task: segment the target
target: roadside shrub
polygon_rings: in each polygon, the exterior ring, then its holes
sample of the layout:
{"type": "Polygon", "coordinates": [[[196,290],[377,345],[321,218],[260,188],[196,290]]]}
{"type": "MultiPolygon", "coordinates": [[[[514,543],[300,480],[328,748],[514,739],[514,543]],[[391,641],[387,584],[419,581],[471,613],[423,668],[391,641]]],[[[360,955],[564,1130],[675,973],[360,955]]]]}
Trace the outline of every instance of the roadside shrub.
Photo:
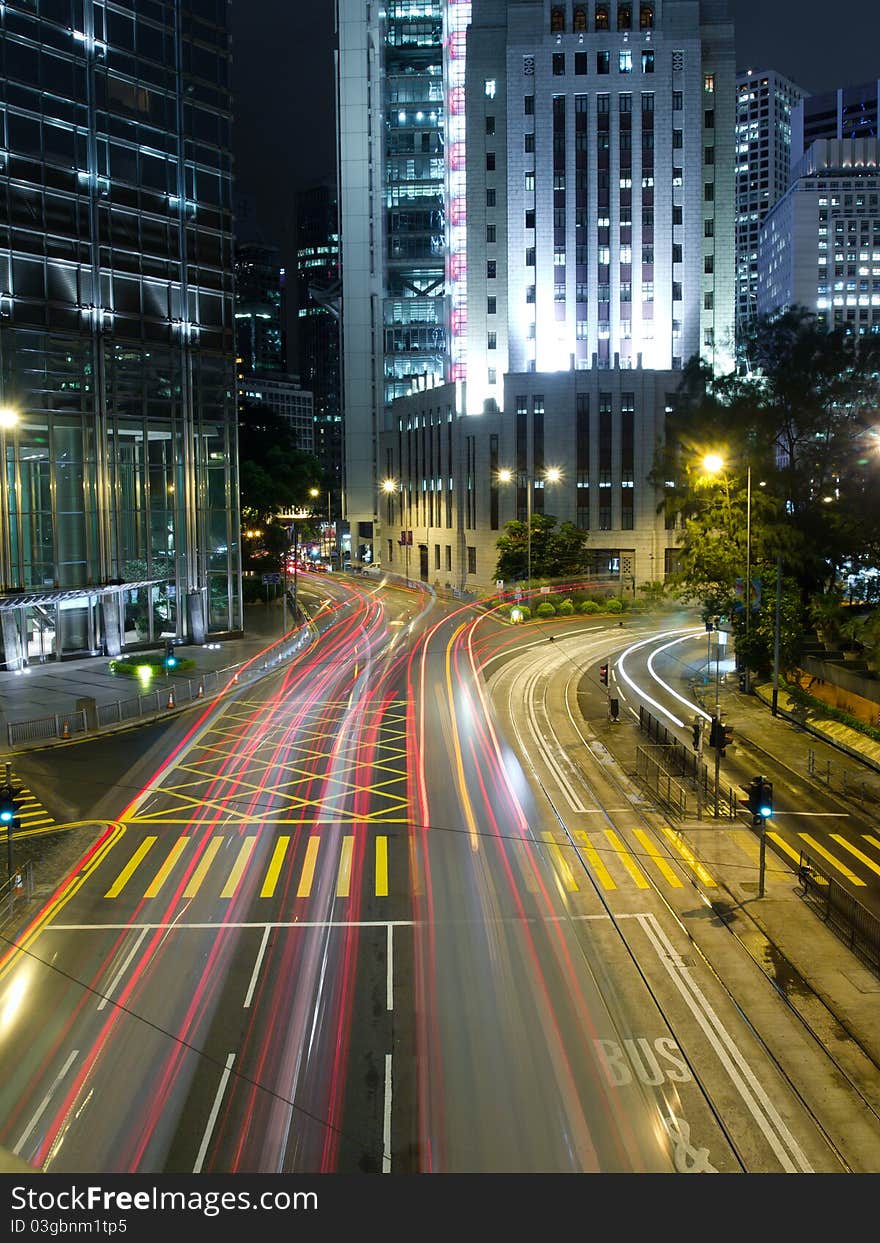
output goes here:
{"type": "MultiPolygon", "coordinates": [[[[110,660],[109,667],[110,673],[137,677],[139,667],[149,666],[153,671],[154,676],[165,675],[164,654],[152,653],[146,653],[142,656],[131,655],[123,659],[110,660]]],[[[177,656],[174,668],[175,673],[188,671],[196,667],[195,659],[177,656]]]]}
{"type": "Polygon", "coordinates": [[[611,597],[606,601],[605,608],[605,612],[616,614],[623,611],[623,604],[621,600],[617,598],[611,597]]]}
{"type": "Polygon", "coordinates": [[[514,609],[518,609],[521,615],[521,621],[528,621],[531,616],[531,611],[528,606],[521,604],[513,604],[507,610],[507,618],[510,622],[512,620],[511,615],[514,609]]]}
{"type": "Polygon", "coordinates": [[[535,611],[536,616],[542,618],[548,618],[556,615],[556,607],[549,601],[544,601],[538,605],[535,611]]]}
{"type": "Polygon", "coordinates": [[[574,614],[575,608],[573,601],[569,599],[565,599],[558,605],[557,612],[559,616],[570,616],[574,614]]]}
{"type": "Polygon", "coordinates": [[[580,612],[585,615],[590,615],[597,614],[601,611],[600,606],[595,600],[587,599],[580,604],[580,612]]]}

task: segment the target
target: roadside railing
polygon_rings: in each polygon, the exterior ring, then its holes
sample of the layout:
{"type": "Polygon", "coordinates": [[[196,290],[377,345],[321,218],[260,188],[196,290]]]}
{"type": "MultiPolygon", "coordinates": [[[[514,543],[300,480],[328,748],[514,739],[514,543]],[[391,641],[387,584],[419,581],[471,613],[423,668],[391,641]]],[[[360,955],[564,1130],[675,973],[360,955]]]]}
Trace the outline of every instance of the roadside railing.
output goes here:
{"type": "Polygon", "coordinates": [[[0,885],[0,926],[4,926],[15,917],[16,911],[26,906],[33,896],[34,888],[33,861],[29,860],[22,865],[14,869],[12,875],[7,877],[0,885]]]}
{"type": "MultiPolygon", "coordinates": [[[[640,704],[639,711],[639,728],[656,744],[655,760],[665,773],[673,777],[682,777],[686,779],[688,788],[695,797],[697,818],[701,818],[704,810],[714,807],[714,781],[700,755],[687,747],[660,721],[640,704]]],[[[719,789],[719,814],[730,819],[735,818],[738,800],[734,788],[727,786],[719,789]]],[[[647,773],[647,761],[642,761],[647,773]]],[[[681,814],[688,814],[687,810],[681,814]]]]}
{"type": "Polygon", "coordinates": [[[830,876],[812,856],[801,852],[798,870],[798,880],[806,900],[825,922],[856,956],[875,972],[880,974],[880,921],[830,876]]]}
{"type": "Polygon", "coordinates": [[[643,783],[672,813],[680,818],[685,818],[688,813],[688,791],[663,765],[658,758],[646,748],[638,747],[636,751],[636,774],[643,783]]]}
{"type": "Polygon", "coordinates": [[[809,749],[807,759],[807,773],[812,778],[823,783],[828,789],[867,804],[880,802],[880,781],[875,777],[865,777],[864,773],[849,769],[827,757],[824,761],[817,758],[815,750],[809,749]]]}
{"type": "Polygon", "coordinates": [[[162,685],[147,693],[96,705],[89,710],[79,708],[22,721],[7,722],[7,740],[9,748],[13,749],[27,743],[56,739],[64,740],[77,735],[96,733],[120,723],[165,715],[169,710],[183,707],[203,699],[211,700],[233,686],[250,684],[278,665],[292,657],[308,638],[308,626],[300,625],[293,639],[281,639],[250,659],[216,670],[205,671],[194,678],[171,674],[162,678],[162,685]]]}

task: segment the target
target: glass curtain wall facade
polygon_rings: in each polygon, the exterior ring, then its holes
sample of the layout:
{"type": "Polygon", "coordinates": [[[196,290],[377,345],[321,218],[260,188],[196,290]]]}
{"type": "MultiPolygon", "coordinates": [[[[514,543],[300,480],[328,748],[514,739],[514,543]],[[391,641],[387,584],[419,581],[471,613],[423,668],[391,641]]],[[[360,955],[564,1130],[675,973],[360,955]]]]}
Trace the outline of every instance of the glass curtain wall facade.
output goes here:
{"type": "Polygon", "coordinates": [[[5,662],[106,651],[171,636],[195,638],[241,628],[237,451],[235,419],[228,12],[226,0],[142,1],[136,9],[99,0],[11,0],[0,7],[0,405],[12,413],[1,433],[0,611],[5,662]]]}

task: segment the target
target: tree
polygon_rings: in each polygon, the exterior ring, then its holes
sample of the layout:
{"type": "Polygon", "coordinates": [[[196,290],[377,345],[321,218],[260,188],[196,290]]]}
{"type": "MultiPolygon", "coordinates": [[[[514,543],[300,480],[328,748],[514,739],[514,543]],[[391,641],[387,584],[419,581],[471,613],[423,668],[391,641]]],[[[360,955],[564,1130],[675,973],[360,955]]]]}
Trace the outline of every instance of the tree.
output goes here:
{"type": "Polygon", "coordinates": [[[652,478],[664,487],[667,516],[679,523],[680,534],[675,585],[682,594],[705,602],[734,601],[736,579],[745,577],[747,506],[747,467],[751,467],[751,569],[768,584],[775,582],[775,558],[780,553],[804,603],[834,583],[844,571],[870,563],[880,551],[880,508],[868,501],[880,482],[880,454],[871,451],[879,390],[880,342],[830,330],[803,308],[796,308],[775,319],[759,319],[748,338],[745,352],[755,370],[716,377],[696,358],[686,366],[652,478]],[[726,464],[723,474],[708,480],[702,468],[702,457],[710,450],[722,455],[726,464]]]}
{"type": "MultiPolygon", "coordinates": [[[[576,577],[587,570],[586,550],[588,535],[570,522],[559,523],[555,516],[542,514],[531,514],[531,570],[533,578],[551,578],[576,577]]],[[[516,520],[505,523],[505,534],[500,537],[497,544],[499,554],[494,577],[510,581],[528,578],[528,524],[516,520]]]]}

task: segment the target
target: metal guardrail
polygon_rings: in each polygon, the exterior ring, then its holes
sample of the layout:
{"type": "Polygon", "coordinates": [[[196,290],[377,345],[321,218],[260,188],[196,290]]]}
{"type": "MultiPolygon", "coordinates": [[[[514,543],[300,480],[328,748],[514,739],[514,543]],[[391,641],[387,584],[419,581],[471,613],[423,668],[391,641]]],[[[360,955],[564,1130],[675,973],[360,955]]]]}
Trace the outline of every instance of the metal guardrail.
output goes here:
{"type": "Polygon", "coordinates": [[[675,778],[646,748],[638,747],[636,751],[636,774],[643,782],[669,809],[675,815],[683,819],[688,813],[688,791],[675,778]]]}
{"type": "Polygon", "coordinates": [[[866,778],[864,774],[834,763],[827,757],[824,763],[817,761],[815,750],[809,749],[807,760],[807,772],[810,777],[825,784],[828,789],[841,793],[845,797],[856,799],[863,803],[880,803],[880,782],[873,774],[866,778]]]}
{"type": "Polygon", "coordinates": [[[798,869],[798,879],[804,897],[836,935],[871,969],[880,976],[880,921],[827,873],[817,861],[807,854],[801,852],[798,869]]]}
{"type": "Polygon", "coordinates": [[[299,627],[295,638],[286,642],[280,640],[262,653],[259,662],[253,658],[216,670],[207,671],[193,678],[185,678],[172,675],[163,679],[163,685],[146,695],[139,695],[98,705],[93,710],[95,724],[90,724],[88,711],[78,709],[23,721],[7,722],[7,739],[10,750],[24,743],[54,739],[64,740],[78,734],[98,733],[122,722],[163,715],[170,709],[186,706],[198,700],[214,698],[225,689],[239,683],[249,684],[294,654],[308,637],[308,628],[304,625],[299,627]]]}
{"type": "MultiPolygon", "coordinates": [[[[641,704],[639,710],[639,728],[663,750],[661,766],[669,775],[686,778],[696,797],[697,815],[714,805],[714,781],[710,776],[708,768],[697,753],[687,747],[641,704]]],[[[719,813],[727,818],[734,819],[737,811],[738,797],[733,787],[719,788],[719,813]]]]}

